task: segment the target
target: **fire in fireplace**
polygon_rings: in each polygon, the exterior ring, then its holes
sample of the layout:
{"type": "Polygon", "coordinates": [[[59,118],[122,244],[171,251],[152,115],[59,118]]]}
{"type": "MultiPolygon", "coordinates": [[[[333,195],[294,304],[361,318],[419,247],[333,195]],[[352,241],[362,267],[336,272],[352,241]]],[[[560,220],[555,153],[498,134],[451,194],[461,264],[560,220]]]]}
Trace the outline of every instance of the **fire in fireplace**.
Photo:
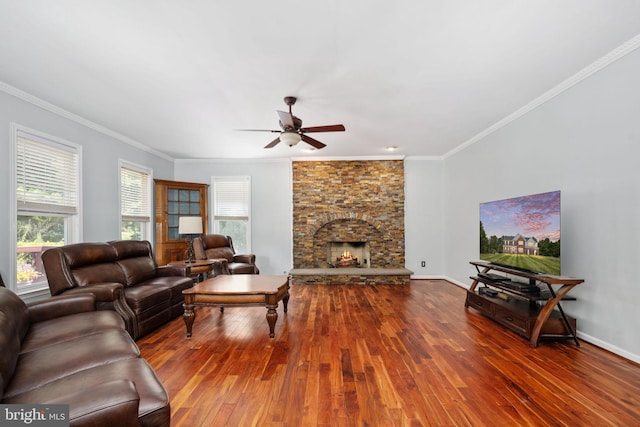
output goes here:
{"type": "Polygon", "coordinates": [[[370,247],[368,242],[329,242],[328,247],[328,255],[327,261],[329,266],[337,268],[354,267],[371,267],[370,262],[370,247]]]}

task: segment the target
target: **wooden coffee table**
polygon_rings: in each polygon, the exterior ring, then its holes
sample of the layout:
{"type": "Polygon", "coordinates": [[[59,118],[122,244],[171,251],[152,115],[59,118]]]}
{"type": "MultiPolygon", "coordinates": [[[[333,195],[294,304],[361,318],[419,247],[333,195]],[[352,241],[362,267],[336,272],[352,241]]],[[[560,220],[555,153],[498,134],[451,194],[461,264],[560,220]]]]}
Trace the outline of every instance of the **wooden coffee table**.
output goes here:
{"type": "Polygon", "coordinates": [[[182,291],[185,299],[183,317],[187,330],[186,337],[192,337],[192,328],[195,318],[195,307],[204,306],[218,306],[222,312],[224,307],[237,306],[265,306],[267,310],[266,318],[268,323],[270,332],[269,336],[273,339],[275,326],[278,316],[276,309],[279,301],[283,301],[284,310],[286,314],[289,297],[289,277],[282,275],[261,275],[240,274],[236,275],[221,275],[202,281],[191,288],[182,291]]]}

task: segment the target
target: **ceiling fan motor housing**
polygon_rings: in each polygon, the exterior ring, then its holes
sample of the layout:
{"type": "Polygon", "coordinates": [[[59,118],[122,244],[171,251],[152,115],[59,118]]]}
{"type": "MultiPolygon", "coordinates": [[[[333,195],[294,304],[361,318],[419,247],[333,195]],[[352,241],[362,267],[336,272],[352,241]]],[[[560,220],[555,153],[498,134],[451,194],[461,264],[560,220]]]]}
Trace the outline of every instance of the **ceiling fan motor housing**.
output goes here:
{"type": "Polygon", "coordinates": [[[292,119],[294,126],[292,129],[290,126],[286,126],[281,122],[283,121],[279,121],[280,127],[285,131],[295,131],[297,132],[302,126],[302,120],[297,117],[292,115],[292,119]]]}

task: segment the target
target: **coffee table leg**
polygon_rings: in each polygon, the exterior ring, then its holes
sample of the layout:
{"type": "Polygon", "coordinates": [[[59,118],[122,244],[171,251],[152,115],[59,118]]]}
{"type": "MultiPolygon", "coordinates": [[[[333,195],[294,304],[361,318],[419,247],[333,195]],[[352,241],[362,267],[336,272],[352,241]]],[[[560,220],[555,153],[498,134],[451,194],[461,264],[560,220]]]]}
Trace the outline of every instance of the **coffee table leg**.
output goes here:
{"type": "Polygon", "coordinates": [[[283,298],[283,309],[284,313],[287,313],[288,305],[288,303],[290,295],[288,291],[287,292],[283,298]]]}
{"type": "Polygon", "coordinates": [[[275,326],[278,316],[276,309],[277,309],[277,304],[273,305],[267,305],[267,314],[266,316],[270,331],[269,335],[271,339],[275,336],[274,329],[275,331],[275,326]]]}
{"type": "Polygon", "coordinates": [[[194,304],[183,304],[184,310],[183,317],[186,327],[187,332],[186,333],[187,338],[192,336],[192,328],[195,318],[194,304]]]}

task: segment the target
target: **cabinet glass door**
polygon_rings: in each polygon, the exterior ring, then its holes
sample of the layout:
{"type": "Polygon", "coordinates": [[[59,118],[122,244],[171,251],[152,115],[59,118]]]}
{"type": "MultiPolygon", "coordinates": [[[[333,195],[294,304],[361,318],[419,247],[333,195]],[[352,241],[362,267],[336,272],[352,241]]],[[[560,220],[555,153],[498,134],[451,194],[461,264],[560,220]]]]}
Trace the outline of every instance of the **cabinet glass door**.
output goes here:
{"type": "Polygon", "coordinates": [[[200,216],[200,193],[198,190],[194,190],[174,188],[169,188],[167,196],[167,209],[168,231],[168,240],[176,240],[180,238],[178,231],[179,217],[184,216],[200,216]]]}

